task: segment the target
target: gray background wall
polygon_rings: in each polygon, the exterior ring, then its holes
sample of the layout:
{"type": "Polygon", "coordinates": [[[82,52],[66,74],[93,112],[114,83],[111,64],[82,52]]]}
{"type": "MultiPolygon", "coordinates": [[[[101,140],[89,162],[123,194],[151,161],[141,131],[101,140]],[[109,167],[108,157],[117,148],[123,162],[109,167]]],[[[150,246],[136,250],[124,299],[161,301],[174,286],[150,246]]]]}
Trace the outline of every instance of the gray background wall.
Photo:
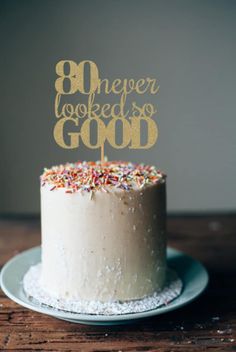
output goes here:
{"type": "Polygon", "coordinates": [[[78,62],[84,59],[94,60],[100,68],[101,76],[111,78],[157,76],[161,94],[152,101],[159,109],[157,120],[160,134],[156,147],[146,151],[113,150],[107,146],[106,153],[110,159],[124,159],[156,164],[168,173],[168,210],[175,211],[236,210],[236,166],[235,162],[236,142],[235,92],[236,76],[236,2],[227,0],[216,1],[202,0],[151,1],[103,0],[87,1],[24,1],[0,0],[0,31],[1,41],[0,130],[1,136],[0,213],[39,213],[39,186],[38,177],[44,166],[80,159],[99,159],[100,151],[89,151],[82,147],[73,151],[64,150],[58,147],[51,136],[55,122],[54,111],[54,83],[56,76],[54,70],[57,60],[68,58],[78,62]]]}

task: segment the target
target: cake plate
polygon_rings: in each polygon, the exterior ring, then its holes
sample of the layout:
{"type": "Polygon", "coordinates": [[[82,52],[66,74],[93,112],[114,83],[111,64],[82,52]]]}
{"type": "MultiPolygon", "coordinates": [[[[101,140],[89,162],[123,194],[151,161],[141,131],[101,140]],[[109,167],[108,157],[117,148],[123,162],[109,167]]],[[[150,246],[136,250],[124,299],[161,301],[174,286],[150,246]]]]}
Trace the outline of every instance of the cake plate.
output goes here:
{"type": "Polygon", "coordinates": [[[52,316],[56,318],[72,322],[93,325],[114,325],[132,323],[142,319],[166,313],[181,307],[192,301],[202,293],[206,287],[208,282],[208,273],[202,264],[198,261],[180,251],[172,248],[168,248],[167,253],[167,259],[168,267],[175,270],[183,282],[183,289],[181,294],[171,302],[166,305],[145,312],[114,315],[80,314],[55,309],[45,305],[42,305],[28,298],[24,292],[22,281],[24,275],[28,270],[31,265],[35,265],[41,261],[41,247],[39,246],[25,251],[17,255],[7,262],[2,269],[0,281],[2,289],[7,296],[18,304],[35,311],[52,316]]]}

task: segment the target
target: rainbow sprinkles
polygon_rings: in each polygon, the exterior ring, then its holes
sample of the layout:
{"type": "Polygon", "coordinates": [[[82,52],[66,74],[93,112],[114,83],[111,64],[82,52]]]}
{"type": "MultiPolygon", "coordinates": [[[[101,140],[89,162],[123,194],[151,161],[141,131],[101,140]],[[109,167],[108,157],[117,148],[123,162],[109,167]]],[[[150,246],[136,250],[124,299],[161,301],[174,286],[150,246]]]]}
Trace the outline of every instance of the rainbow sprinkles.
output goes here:
{"type": "Polygon", "coordinates": [[[166,175],[159,170],[154,166],[121,161],[87,161],[79,161],[75,163],[67,163],[63,165],[54,166],[49,169],[45,168],[43,173],[40,178],[42,187],[46,184],[52,186],[50,190],[52,191],[57,189],[64,188],[66,193],[74,193],[80,191],[84,191],[93,193],[94,191],[101,190],[105,192],[109,192],[109,188],[118,188],[127,191],[131,189],[141,189],[146,185],[152,185],[164,180],[166,175]]]}

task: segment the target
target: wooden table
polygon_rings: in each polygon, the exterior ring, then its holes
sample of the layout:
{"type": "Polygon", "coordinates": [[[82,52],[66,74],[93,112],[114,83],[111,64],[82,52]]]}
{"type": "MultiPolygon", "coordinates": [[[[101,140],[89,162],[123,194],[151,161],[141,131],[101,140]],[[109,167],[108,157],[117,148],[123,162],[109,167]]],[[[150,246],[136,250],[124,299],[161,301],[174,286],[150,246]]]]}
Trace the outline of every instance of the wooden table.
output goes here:
{"type": "MultiPolygon", "coordinates": [[[[137,324],[112,327],[104,327],[88,326],[61,321],[29,310],[17,305],[0,292],[0,351],[7,351],[100,351],[155,351],[162,352],[207,351],[236,351],[236,335],[235,331],[236,319],[235,311],[236,305],[236,215],[191,216],[171,216],[168,220],[169,245],[182,250],[200,260],[206,265],[210,274],[210,283],[208,289],[200,298],[183,308],[173,312],[143,321],[137,324]]],[[[8,219],[0,219],[0,265],[4,264],[8,259],[17,253],[40,243],[40,224],[38,219],[8,219]]]]}

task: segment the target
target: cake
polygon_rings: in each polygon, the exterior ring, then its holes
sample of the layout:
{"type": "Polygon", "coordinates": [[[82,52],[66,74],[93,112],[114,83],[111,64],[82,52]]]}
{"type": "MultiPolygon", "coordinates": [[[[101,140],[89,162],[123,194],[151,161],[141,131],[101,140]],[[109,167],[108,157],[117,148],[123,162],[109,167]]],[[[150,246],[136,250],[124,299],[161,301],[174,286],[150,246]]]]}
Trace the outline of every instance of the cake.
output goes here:
{"type": "Polygon", "coordinates": [[[161,290],[165,284],[166,270],[166,176],[153,166],[121,161],[101,162],[78,162],[46,168],[41,176],[41,215],[42,237],[42,259],[40,283],[44,289],[54,297],[66,299],[98,301],[102,302],[113,301],[127,301],[141,299],[161,290]]]}

